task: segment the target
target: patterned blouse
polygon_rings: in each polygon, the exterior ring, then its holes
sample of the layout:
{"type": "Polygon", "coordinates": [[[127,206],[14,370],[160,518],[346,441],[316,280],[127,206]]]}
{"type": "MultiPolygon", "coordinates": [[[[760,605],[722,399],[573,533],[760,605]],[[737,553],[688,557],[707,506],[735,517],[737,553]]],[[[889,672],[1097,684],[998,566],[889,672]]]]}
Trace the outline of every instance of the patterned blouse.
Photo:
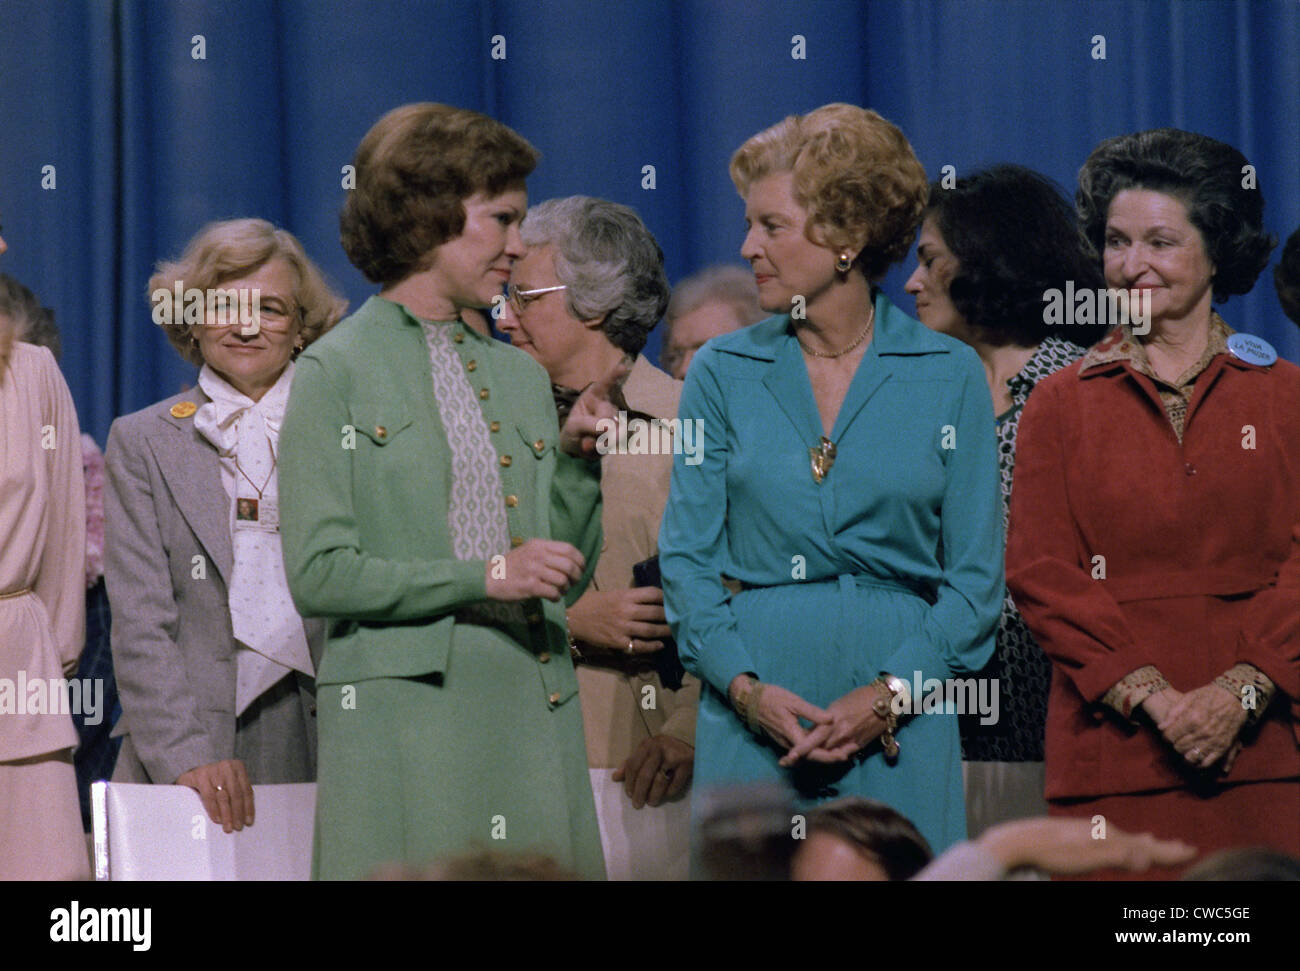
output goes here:
{"type": "MultiPolygon", "coordinates": [[[[981,725],[979,715],[960,716],[963,758],[968,761],[1041,762],[1044,758],[1044,730],[1052,662],[1039,648],[1009,595],[1005,590],[994,655],[978,678],[996,679],[998,690],[998,718],[993,725],[981,725]]],[[[1035,383],[1084,356],[1085,348],[1056,337],[1047,337],[1024,366],[1008,383],[1013,407],[996,418],[1003,507],[1003,527],[1007,528],[1019,418],[1035,383]]]]}

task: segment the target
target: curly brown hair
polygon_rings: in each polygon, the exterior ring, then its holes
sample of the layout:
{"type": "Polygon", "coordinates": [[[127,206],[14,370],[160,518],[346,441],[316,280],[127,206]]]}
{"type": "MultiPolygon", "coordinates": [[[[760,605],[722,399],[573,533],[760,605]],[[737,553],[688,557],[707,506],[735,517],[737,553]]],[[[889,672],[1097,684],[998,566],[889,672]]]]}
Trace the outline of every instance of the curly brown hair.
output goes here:
{"type": "Polygon", "coordinates": [[[478,192],[494,196],[523,183],[541,157],[535,148],[510,128],[480,113],[437,103],[412,103],[388,111],[363,137],[354,159],[356,186],[350,190],[340,214],[340,239],[350,261],[373,283],[393,284],[424,268],[432,250],[462,233],[467,215],[462,200],[478,192]]]}
{"type": "Polygon", "coordinates": [[[803,115],[793,115],[748,139],[732,157],[729,174],[743,197],[753,182],[770,174],[792,173],[795,200],[808,211],[808,239],[835,248],[860,249],[854,264],[873,282],[907,254],[915,238],[929,191],[925,171],[900,129],[873,111],[844,103],[832,103],[803,115]]]}

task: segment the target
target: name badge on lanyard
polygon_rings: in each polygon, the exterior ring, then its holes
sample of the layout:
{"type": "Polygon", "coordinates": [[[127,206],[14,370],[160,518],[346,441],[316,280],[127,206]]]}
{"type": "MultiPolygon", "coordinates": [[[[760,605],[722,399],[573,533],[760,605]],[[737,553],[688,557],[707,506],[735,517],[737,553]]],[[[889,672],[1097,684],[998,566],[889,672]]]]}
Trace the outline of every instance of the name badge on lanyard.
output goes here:
{"type": "Polygon", "coordinates": [[[262,497],[245,497],[241,496],[236,499],[235,514],[235,530],[247,529],[273,533],[279,532],[278,502],[276,497],[263,495],[262,497]]]}

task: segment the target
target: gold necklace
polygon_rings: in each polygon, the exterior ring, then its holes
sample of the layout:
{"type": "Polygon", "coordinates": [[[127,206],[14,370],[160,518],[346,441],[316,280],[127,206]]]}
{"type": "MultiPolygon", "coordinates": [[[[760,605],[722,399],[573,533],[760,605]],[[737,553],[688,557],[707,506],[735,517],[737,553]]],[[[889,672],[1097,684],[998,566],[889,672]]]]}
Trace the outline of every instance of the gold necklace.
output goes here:
{"type": "Polygon", "coordinates": [[[874,322],[874,308],[872,306],[868,322],[861,333],[847,346],[840,350],[832,352],[821,352],[808,347],[797,334],[795,336],[801,347],[807,353],[818,358],[831,359],[842,357],[862,344],[872,330],[874,322]]]}

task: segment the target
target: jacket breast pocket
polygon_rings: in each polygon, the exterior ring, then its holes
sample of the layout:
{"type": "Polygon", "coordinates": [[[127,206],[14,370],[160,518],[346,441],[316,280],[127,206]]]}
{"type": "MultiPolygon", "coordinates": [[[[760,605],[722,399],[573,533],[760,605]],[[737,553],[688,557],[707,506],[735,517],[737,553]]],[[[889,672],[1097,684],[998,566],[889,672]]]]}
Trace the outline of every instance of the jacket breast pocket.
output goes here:
{"type": "Polygon", "coordinates": [[[526,451],[537,460],[541,460],[554,451],[557,444],[556,436],[552,433],[539,433],[535,430],[531,430],[521,425],[517,425],[516,429],[526,451]]]}
{"type": "Polygon", "coordinates": [[[352,426],[356,433],[366,438],[375,445],[380,447],[387,446],[412,424],[413,420],[404,402],[398,401],[371,401],[363,399],[352,403],[349,410],[352,426]]]}

